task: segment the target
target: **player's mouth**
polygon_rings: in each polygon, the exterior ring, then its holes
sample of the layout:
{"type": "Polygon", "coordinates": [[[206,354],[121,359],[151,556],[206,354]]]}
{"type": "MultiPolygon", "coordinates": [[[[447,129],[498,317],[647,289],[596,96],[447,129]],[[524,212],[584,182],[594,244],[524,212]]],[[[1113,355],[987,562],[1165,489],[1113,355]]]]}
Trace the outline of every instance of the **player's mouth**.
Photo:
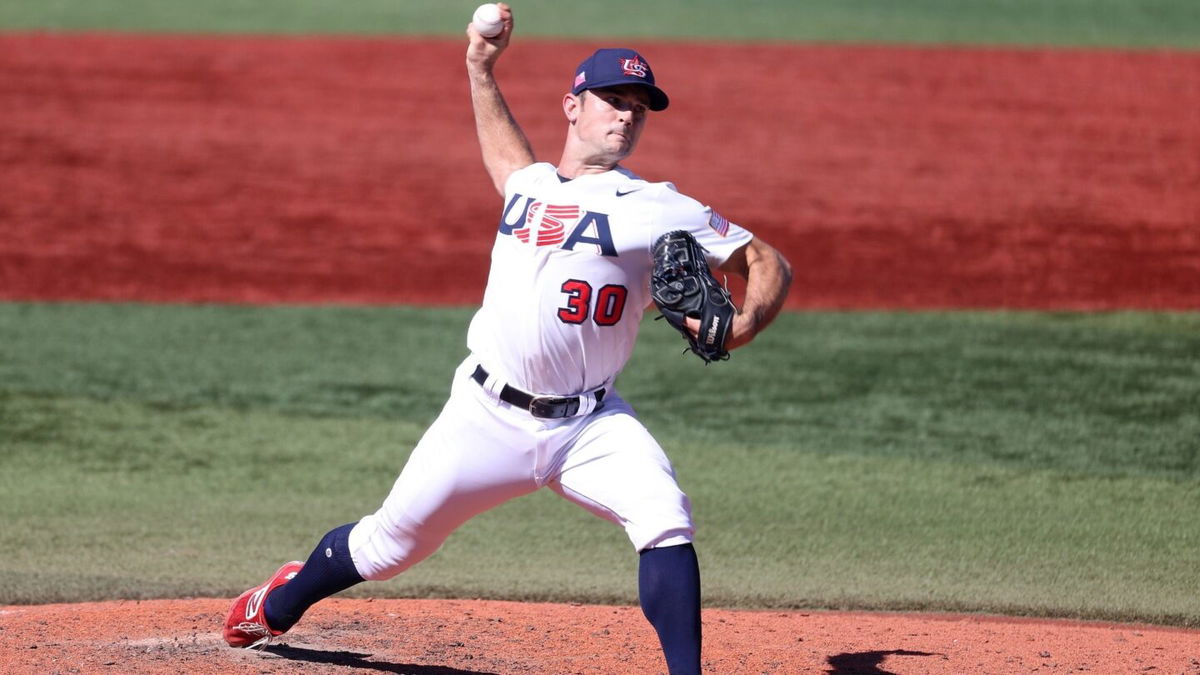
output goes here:
{"type": "Polygon", "coordinates": [[[631,144],[633,143],[632,137],[629,133],[622,129],[610,131],[610,136],[615,136],[622,140],[624,143],[631,144]]]}

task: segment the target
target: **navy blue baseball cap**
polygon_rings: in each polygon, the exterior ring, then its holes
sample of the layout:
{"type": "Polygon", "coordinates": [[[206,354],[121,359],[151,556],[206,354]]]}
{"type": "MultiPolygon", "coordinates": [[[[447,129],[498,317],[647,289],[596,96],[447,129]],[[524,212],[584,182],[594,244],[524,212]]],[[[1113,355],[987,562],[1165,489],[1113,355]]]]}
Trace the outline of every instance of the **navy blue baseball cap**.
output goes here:
{"type": "Polygon", "coordinates": [[[577,95],[586,90],[625,84],[641,85],[648,89],[650,110],[661,111],[668,107],[669,99],[666,93],[656,86],[653,73],[645,59],[635,50],[623,48],[606,48],[598,50],[580,64],[576,71],[571,93],[577,95]]]}

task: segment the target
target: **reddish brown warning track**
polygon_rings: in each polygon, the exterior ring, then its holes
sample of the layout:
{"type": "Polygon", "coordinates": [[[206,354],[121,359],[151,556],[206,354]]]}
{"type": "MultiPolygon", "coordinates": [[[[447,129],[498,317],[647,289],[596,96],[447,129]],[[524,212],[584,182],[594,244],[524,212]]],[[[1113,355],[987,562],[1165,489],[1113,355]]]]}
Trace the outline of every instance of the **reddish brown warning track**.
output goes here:
{"type": "MultiPolygon", "coordinates": [[[[637,608],[457,600],[330,600],[318,606],[265,654],[229,649],[218,635],[227,601],[199,599],[0,608],[0,671],[9,672],[153,673],[329,673],[357,670],[432,675],[503,673],[655,673],[665,671],[653,632],[637,608]]],[[[1003,673],[1200,673],[1200,632],[1145,626],[961,616],[819,612],[745,612],[705,610],[704,671],[710,673],[942,674],[1003,673]]]]}
{"type": "MultiPolygon", "coordinates": [[[[631,167],[654,180],[668,178],[784,249],[796,267],[790,307],[1200,308],[1200,53],[638,44],[649,56],[674,105],[654,118],[631,167]]],[[[0,298],[267,302],[476,303],[481,297],[492,230],[500,205],[479,164],[459,41],[7,35],[0,41],[0,298]]],[[[597,45],[526,40],[515,45],[499,68],[509,99],[543,159],[556,160],[564,126],[557,104],[576,63],[597,45]]]]}

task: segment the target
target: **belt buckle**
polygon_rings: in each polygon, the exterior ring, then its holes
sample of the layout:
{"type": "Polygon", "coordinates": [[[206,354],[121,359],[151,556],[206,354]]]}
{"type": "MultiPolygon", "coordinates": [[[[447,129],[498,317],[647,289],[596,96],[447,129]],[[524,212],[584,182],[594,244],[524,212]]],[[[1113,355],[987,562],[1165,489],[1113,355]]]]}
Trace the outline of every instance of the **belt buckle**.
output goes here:
{"type": "Polygon", "coordinates": [[[532,399],[529,408],[530,414],[536,417],[547,419],[554,419],[572,417],[577,413],[580,407],[579,397],[572,397],[566,398],[539,396],[532,399]]]}

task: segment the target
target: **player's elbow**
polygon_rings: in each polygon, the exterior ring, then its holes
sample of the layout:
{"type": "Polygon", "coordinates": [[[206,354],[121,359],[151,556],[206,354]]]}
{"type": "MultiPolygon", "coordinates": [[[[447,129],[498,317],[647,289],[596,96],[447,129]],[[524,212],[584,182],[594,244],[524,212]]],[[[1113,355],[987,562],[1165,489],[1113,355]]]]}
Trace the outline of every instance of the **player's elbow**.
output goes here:
{"type": "Polygon", "coordinates": [[[775,254],[785,294],[790,287],[793,277],[792,267],[790,263],[779,251],[775,250],[775,254]]]}
{"type": "Polygon", "coordinates": [[[754,238],[746,253],[748,270],[751,275],[755,275],[776,280],[785,289],[790,285],[792,278],[792,267],[788,260],[776,249],[760,239],[754,238]]]}

